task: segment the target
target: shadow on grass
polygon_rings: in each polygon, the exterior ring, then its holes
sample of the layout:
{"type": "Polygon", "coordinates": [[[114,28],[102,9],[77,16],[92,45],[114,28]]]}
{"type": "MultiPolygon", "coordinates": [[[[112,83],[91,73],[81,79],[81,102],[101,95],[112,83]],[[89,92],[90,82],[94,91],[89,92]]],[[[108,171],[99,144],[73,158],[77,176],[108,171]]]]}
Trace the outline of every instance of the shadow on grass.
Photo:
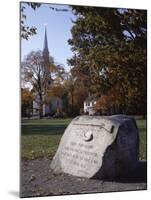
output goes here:
{"type": "Polygon", "coordinates": [[[56,126],[56,124],[46,125],[38,125],[34,124],[36,125],[22,125],[21,127],[21,131],[22,135],[27,135],[25,136],[32,135],[54,135],[63,134],[67,126],[68,125],[61,125],[57,124],[56,126]]]}
{"type": "Polygon", "coordinates": [[[145,128],[141,127],[143,128],[139,128],[139,132],[142,133],[146,133],[146,128],[144,127],[145,128]]]}
{"type": "MultiPolygon", "coordinates": [[[[120,177],[110,178],[104,178],[103,180],[105,181],[123,183],[146,183],[147,181],[147,162],[145,161],[139,161],[138,164],[137,169],[134,169],[136,170],[128,174],[118,176],[120,177]]],[[[93,177],[91,178],[93,179],[99,179],[99,173],[98,173],[93,177]]]]}

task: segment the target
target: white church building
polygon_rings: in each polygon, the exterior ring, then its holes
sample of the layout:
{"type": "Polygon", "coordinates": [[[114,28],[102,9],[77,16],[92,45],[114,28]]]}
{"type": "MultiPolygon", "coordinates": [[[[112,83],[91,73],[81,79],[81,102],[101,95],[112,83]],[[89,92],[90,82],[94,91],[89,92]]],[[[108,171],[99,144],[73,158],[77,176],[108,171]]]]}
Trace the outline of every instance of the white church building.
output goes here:
{"type": "MultiPolygon", "coordinates": [[[[57,111],[62,110],[62,100],[58,97],[55,96],[51,97],[44,97],[47,99],[47,103],[43,104],[43,116],[47,116],[54,115],[57,111]]],[[[45,26],[44,44],[43,50],[42,54],[43,53],[44,62],[46,66],[46,68],[49,63],[49,52],[48,45],[47,34],[47,30],[45,26]]],[[[35,94],[36,97],[36,101],[33,101],[33,116],[38,116],[39,114],[39,110],[38,95],[35,94]]],[[[48,80],[48,84],[51,84],[51,80],[49,81],[48,80]]],[[[50,78],[51,79],[51,76],[50,78]]]]}

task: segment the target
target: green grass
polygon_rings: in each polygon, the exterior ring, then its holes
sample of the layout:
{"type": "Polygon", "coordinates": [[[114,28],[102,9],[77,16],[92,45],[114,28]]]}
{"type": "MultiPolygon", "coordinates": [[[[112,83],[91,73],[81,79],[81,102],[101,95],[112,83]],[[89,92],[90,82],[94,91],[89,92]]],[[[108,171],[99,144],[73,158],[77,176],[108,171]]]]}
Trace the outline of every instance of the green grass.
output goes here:
{"type": "Polygon", "coordinates": [[[33,159],[41,157],[52,157],[55,153],[62,135],[68,124],[70,123],[71,119],[55,119],[45,120],[41,119],[43,120],[24,120],[22,121],[21,132],[21,155],[23,159],[33,159]]]}
{"type": "MultiPolygon", "coordinates": [[[[24,159],[33,159],[41,157],[53,157],[56,151],[62,135],[68,124],[70,123],[71,119],[44,119],[40,120],[24,120],[22,121],[21,132],[21,157],[24,159]]],[[[146,120],[137,120],[137,125],[139,129],[140,143],[140,159],[146,159],[146,120]]]]}
{"type": "Polygon", "coordinates": [[[146,160],[147,158],[147,133],[146,120],[136,120],[139,131],[139,156],[141,160],[146,160]]]}

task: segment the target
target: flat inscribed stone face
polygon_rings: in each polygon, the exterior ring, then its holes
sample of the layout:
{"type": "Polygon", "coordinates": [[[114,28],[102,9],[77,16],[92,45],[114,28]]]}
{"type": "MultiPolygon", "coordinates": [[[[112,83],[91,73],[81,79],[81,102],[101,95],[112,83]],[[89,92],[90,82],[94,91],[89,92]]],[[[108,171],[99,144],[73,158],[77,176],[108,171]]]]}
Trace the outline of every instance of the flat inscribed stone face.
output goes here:
{"type": "Polygon", "coordinates": [[[119,123],[113,120],[103,117],[81,116],[74,119],[70,124],[63,135],[58,149],[51,163],[51,167],[54,171],[59,172],[59,171],[70,174],[75,176],[91,178],[99,171],[102,165],[103,159],[104,154],[108,146],[112,144],[116,137],[119,127],[119,123]]]}

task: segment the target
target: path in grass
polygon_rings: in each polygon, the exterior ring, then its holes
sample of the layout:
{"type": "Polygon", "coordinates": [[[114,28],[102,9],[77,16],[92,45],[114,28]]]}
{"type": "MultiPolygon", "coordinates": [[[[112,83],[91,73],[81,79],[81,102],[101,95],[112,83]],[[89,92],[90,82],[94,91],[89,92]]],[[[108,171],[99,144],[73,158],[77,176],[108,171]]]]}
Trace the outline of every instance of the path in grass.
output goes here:
{"type": "MultiPolygon", "coordinates": [[[[60,139],[65,129],[72,119],[44,119],[40,120],[24,120],[22,121],[21,132],[21,155],[23,159],[33,159],[43,157],[52,157],[55,153],[57,149],[60,139]]],[[[142,160],[146,160],[146,120],[137,120],[137,124],[139,129],[140,143],[140,159],[142,160]]]]}

